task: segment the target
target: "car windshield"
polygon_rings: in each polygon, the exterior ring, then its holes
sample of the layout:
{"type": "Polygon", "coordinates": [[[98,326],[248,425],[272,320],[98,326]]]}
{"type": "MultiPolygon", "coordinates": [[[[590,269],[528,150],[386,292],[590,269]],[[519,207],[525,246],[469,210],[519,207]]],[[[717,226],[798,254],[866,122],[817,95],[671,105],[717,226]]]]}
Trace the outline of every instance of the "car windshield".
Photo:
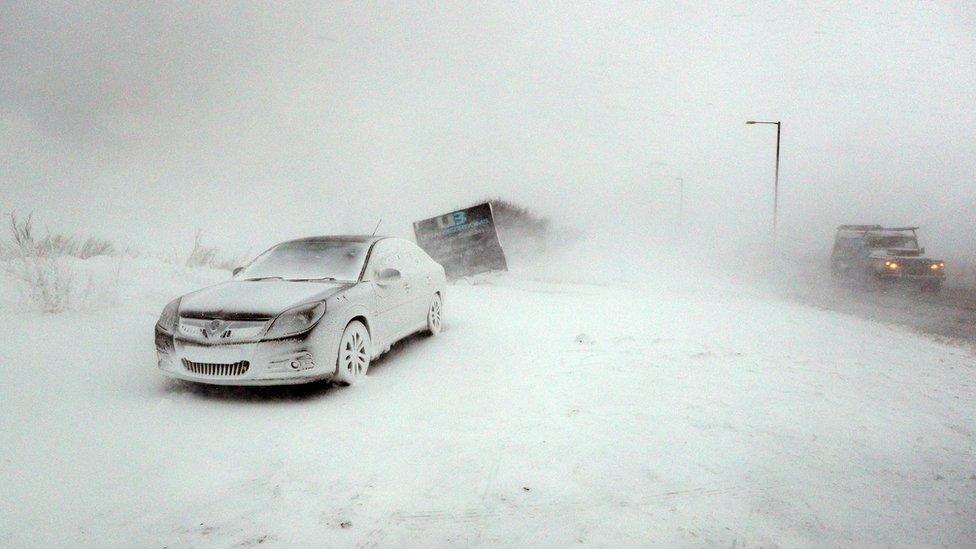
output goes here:
{"type": "Polygon", "coordinates": [[[916,238],[912,236],[896,235],[890,236],[874,236],[869,239],[869,244],[871,248],[878,249],[884,248],[889,249],[918,249],[916,238]]]}
{"type": "Polygon", "coordinates": [[[362,242],[326,241],[309,241],[287,242],[274,247],[262,254],[234,277],[239,280],[269,279],[300,280],[326,280],[355,281],[359,278],[368,249],[368,244],[362,242]]]}

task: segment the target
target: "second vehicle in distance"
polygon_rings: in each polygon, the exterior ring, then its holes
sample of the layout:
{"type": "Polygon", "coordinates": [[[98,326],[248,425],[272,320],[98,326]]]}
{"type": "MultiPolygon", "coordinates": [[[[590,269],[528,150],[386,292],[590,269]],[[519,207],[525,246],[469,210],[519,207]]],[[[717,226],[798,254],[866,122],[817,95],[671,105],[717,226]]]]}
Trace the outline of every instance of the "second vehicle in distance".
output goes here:
{"type": "Polygon", "coordinates": [[[936,292],[940,290],[945,279],[945,265],[943,261],[925,257],[925,249],[919,246],[916,232],[918,227],[885,228],[879,225],[841,225],[837,231],[831,257],[831,272],[836,277],[883,282],[893,282],[918,285],[922,290],[936,292]]]}

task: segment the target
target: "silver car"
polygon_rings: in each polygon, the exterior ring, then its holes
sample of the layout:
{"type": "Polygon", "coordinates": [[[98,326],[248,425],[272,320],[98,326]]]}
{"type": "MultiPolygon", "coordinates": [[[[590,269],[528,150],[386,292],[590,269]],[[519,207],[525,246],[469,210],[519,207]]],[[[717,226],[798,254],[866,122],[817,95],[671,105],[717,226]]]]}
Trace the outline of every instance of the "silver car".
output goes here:
{"type": "Polygon", "coordinates": [[[166,375],[195,382],[225,385],[267,385],[303,383],[328,379],[343,385],[354,384],[366,375],[370,362],[400,339],[421,331],[436,335],[442,328],[442,307],[446,282],[444,269],[413,243],[399,238],[368,236],[328,236],[293,240],[276,245],[233,274],[233,279],[183,296],[167,304],[154,329],[159,368],[166,375]]]}

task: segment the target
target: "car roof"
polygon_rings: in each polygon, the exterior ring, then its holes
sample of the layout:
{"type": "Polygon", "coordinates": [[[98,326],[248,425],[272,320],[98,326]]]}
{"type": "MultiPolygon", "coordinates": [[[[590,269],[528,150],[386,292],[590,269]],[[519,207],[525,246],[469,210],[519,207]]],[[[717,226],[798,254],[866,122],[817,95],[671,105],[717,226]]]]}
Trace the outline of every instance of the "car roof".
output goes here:
{"type": "Polygon", "coordinates": [[[907,233],[912,232],[912,230],[907,228],[903,229],[899,228],[895,229],[891,229],[885,228],[886,229],[875,230],[867,232],[870,235],[893,236],[907,236],[907,233]]]}
{"type": "Polygon", "coordinates": [[[880,225],[842,225],[838,227],[837,234],[838,238],[859,238],[869,236],[891,236],[902,235],[906,236],[910,232],[913,236],[919,227],[884,227],[880,225]]]}
{"type": "Polygon", "coordinates": [[[311,242],[337,242],[360,243],[369,244],[390,237],[378,235],[325,235],[323,236],[316,236],[308,237],[287,241],[288,243],[311,242]]]}

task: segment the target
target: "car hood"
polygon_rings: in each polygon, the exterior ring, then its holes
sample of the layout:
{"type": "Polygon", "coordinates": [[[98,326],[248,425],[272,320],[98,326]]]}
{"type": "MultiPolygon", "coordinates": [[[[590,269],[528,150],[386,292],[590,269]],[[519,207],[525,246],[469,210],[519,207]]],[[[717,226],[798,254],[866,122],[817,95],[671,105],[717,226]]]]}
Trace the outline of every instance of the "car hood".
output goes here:
{"type": "Polygon", "coordinates": [[[180,316],[191,318],[271,318],[289,308],[305,303],[323,300],[353,285],[346,282],[317,282],[270,280],[259,281],[230,281],[196,291],[182,297],[179,310],[180,316]]]}
{"type": "Polygon", "coordinates": [[[871,252],[870,257],[877,259],[902,258],[924,258],[918,250],[904,249],[890,249],[876,249],[871,252]]]}
{"type": "Polygon", "coordinates": [[[868,256],[872,259],[883,260],[896,260],[901,263],[912,264],[922,264],[941,263],[944,261],[926,256],[922,256],[917,253],[904,255],[895,253],[890,253],[891,249],[886,251],[878,251],[873,253],[868,256]]]}

